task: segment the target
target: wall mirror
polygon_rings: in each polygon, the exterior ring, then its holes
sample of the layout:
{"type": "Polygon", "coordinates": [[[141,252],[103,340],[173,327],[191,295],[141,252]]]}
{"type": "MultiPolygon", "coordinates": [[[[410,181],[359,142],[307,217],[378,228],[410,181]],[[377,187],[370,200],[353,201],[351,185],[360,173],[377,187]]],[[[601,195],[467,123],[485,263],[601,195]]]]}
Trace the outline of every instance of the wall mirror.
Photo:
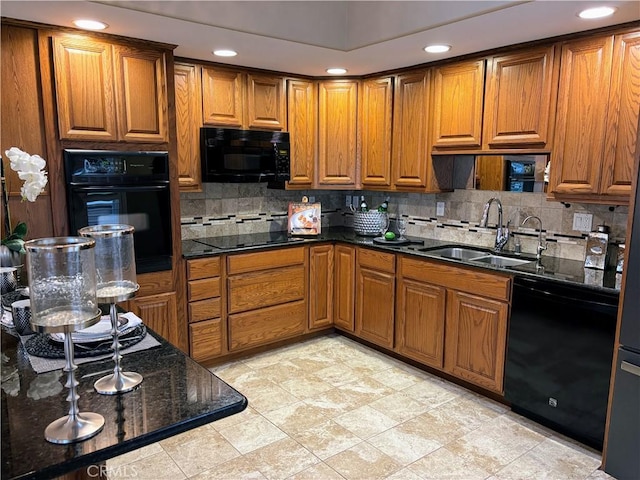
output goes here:
{"type": "Polygon", "coordinates": [[[549,160],[549,155],[456,155],[454,159],[454,189],[469,189],[516,192],[546,192],[545,169],[549,160]]]}

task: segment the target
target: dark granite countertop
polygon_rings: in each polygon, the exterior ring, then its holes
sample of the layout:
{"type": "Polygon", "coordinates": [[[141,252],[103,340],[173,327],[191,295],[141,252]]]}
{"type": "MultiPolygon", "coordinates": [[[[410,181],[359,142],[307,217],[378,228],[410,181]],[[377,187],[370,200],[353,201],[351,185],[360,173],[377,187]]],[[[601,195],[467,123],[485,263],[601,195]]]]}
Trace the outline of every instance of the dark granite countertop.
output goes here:
{"type": "MultiPolygon", "coordinates": [[[[535,258],[523,256],[519,257],[530,259],[532,263],[506,268],[462,260],[449,259],[434,255],[421,249],[433,249],[447,245],[466,246],[455,242],[415,237],[408,237],[412,244],[400,246],[374,243],[373,238],[356,235],[352,229],[341,227],[325,229],[320,236],[308,237],[293,237],[287,239],[286,232],[281,231],[257,234],[249,234],[211,238],[207,239],[186,240],[182,241],[183,256],[188,259],[259,249],[288,247],[297,244],[328,242],[341,242],[423,257],[449,263],[491,270],[495,272],[543,279],[613,293],[619,292],[620,276],[613,271],[602,271],[584,268],[584,264],[580,261],[542,255],[541,265],[536,265],[535,258]],[[205,241],[215,242],[216,247],[204,244],[205,241]],[[267,243],[271,238],[277,243],[267,243]]],[[[472,245],[465,245],[469,247],[478,248],[472,245]]]]}
{"type": "Polygon", "coordinates": [[[2,479],[52,478],[108,459],[241,411],[247,407],[247,401],[244,396],[161,338],[154,335],[161,343],[159,347],[125,355],[122,361],[123,370],[139,372],[145,379],[136,390],[120,395],[99,395],[92,386],[98,378],[113,371],[113,360],[109,359],[79,365],[76,371],[80,410],[98,413],[105,417],[105,425],[102,431],[90,439],[68,445],[59,445],[46,442],[43,431],[50,422],[69,413],[69,403],[65,400],[69,390],[63,387],[67,374],[60,370],[36,375],[31,367],[23,347],[16,338],[2,331],[2,406],[1,429],[2,479]]]}

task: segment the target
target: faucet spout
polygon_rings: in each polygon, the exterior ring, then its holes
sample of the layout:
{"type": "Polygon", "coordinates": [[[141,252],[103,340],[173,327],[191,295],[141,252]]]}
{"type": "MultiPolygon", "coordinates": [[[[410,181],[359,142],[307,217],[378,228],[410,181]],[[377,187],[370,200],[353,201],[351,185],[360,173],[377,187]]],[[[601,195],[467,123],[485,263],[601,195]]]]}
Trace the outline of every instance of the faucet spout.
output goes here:
{"type": "Polygon", "coordinates": [[[538,237],[538,243],[536,257],[539,263],[540,259],[541,261],[542,252],[548,248],[543,242],[542,237],[542,223],[541,219],[537,216],[533,215],[529,215],[522,222],[521,226],[524,226],[526,222],[530,220],[530,219],[534,219],[538,221],[539,228],[538,237]]]}
{"type": "Polygon", "coordinates": [[[492,203],[495,202],[498,207],[498,221],[495,242],[495,251],[498,252],[502,251],[509,238],[509,228],[503,226],[503,210],[501,202],[497,197],[493,197],[485,204],[482,217],[480,223],[480,227],[486,228],[490,209],[492,203]]]}

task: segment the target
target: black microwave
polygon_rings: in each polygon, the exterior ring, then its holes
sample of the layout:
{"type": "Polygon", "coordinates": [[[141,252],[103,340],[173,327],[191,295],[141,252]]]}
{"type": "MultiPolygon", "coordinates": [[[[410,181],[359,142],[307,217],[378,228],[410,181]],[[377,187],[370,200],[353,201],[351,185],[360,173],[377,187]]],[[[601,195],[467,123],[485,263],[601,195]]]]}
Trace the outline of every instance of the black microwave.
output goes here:
{"type": "Polygon", "coordinates": [[[265,182],[278,186],[284,186],[284,182],[290,180],[290,154],[289,133],[277,131],[261,131],[204,127],[200,129],[201,147],[202,181],[207,182],[256,183],[265,182]]]}

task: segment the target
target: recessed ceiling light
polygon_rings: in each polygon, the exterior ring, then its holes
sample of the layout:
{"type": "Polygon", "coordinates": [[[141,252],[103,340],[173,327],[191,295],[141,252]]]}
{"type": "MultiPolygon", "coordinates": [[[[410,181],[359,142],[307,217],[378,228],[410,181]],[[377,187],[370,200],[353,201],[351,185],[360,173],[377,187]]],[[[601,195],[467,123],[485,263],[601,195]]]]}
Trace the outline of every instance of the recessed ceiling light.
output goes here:
{"type": "Polygon", "coordinates": [[[612,15],[615,12],[616,8],[612,7],[603,6],[601,7],[590,8],[582,11],[577,15],[581,18],[586,19],[595,19],[604,17],[612,15]]]}
{"type": "Polygon", "coordinates": [[[335,67],[331,67],[333,68],[328,68],[326,71],[327,73],[335,75],[345,74],[347,71],[347,69],[343,68],[335,67]]]}
{"type": "Polygon", "coordinates": [[[433,45],[429,45],[425,47],[424,48],[425,51],[429,53],[441,53],[449,51],[452,47],[450,45],[440,44],[435,44],[433,45]]]}
{"type": "Polygon", "coordinates": [[[217,56],[226,57],[232,57],[237,55],[237,52],[233,50],[225,49],[219,49],[221,50],[217,50],[213,51],[213,54],[217,56]]]}
{"type": "Polygon", "coordinates": [[[99,21],[84,19],[72,21],[74,25],[79,28],[91,30],[102,30],[107,28],[109,26],[105,23],[99,21]]]}

